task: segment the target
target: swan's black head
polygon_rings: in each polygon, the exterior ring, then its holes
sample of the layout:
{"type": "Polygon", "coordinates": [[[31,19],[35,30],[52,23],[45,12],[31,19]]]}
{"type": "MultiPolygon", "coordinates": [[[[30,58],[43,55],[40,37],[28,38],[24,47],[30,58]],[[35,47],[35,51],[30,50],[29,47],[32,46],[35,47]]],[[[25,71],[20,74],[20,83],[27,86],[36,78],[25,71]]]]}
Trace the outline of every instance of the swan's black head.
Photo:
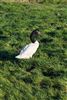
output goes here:
{"type": "Polygon", "coordinates": [[[32,31],[30,35],[30,39],[32,42],[33,43],[37,40],[38,36],[39,34],[40,36],[40,33],[38,29],[36,29],[32,31]]]}

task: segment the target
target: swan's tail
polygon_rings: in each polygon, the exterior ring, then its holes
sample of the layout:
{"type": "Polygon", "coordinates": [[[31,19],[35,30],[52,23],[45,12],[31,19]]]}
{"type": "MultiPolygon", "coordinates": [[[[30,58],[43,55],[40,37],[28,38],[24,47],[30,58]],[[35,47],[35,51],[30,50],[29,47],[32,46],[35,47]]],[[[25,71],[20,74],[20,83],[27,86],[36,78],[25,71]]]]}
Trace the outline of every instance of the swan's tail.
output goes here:
{"type": "Polygon", "coordinates": [[[16,55],[18,56],[15,56],[15,58],[20,59],[22,59],[20,55],[16,55]]]}
{"type": "Polygon", "coordinates": [[[26,56],[22,55],[24,56],[18,55],[14,58],[21,59],[27,59],[32,58],[32,56],[28,57],[30,56],[26,56]]]}

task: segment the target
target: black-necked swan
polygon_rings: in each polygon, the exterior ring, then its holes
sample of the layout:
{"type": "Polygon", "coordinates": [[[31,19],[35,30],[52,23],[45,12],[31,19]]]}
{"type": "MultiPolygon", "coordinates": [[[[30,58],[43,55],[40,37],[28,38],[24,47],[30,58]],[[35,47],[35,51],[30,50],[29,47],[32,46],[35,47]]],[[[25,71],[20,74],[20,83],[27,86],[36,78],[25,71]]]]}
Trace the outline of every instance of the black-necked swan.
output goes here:
{"type": "Polygon", "coordinates": [[[37,50],[39,46],[39,42],[38,42],[37,38],[40,33],[37,29],[33,31],[32,32],[30,35],[30,39],[32,43],[31,43],[27,45],[21,50],[19,55],[16,56],[16,58],[21,59],[27,59],[32,58],[33,55],[37,50]]]}

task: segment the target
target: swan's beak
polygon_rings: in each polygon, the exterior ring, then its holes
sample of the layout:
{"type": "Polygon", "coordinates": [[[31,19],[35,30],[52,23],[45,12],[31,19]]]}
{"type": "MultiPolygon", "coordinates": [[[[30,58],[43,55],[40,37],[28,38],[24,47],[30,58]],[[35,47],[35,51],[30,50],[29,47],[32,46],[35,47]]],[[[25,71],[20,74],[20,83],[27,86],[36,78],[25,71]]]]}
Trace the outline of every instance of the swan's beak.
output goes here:
{"type": "Polygon", "coordinates": [[[42,32],[38,32],[39,36],[41,33],[42,32]]]}

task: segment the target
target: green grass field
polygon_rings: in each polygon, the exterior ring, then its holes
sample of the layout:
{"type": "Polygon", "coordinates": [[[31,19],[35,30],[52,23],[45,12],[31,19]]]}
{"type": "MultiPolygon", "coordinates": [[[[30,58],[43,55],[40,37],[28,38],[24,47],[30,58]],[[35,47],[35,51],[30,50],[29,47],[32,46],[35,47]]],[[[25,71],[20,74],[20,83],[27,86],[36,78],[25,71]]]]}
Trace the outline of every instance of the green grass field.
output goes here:
{"type": "Polygon", "coordinates": [[[48,3],[40,4],[31,4],[9,3],[0,3],[0,100],[67,100],[67,67],[67,43],[66,45],[67,39],[67,4],[52,4],[48,3]],[[21,60],[15,59],[15,55],[17,55],[23,47],[29,43],[30,43],[30,41],[29,37],[32,30],[38,28],[42,34],[41,33],[40,42],[40,46],[35,54],[31,59],[27,60],[21,60]]]}

